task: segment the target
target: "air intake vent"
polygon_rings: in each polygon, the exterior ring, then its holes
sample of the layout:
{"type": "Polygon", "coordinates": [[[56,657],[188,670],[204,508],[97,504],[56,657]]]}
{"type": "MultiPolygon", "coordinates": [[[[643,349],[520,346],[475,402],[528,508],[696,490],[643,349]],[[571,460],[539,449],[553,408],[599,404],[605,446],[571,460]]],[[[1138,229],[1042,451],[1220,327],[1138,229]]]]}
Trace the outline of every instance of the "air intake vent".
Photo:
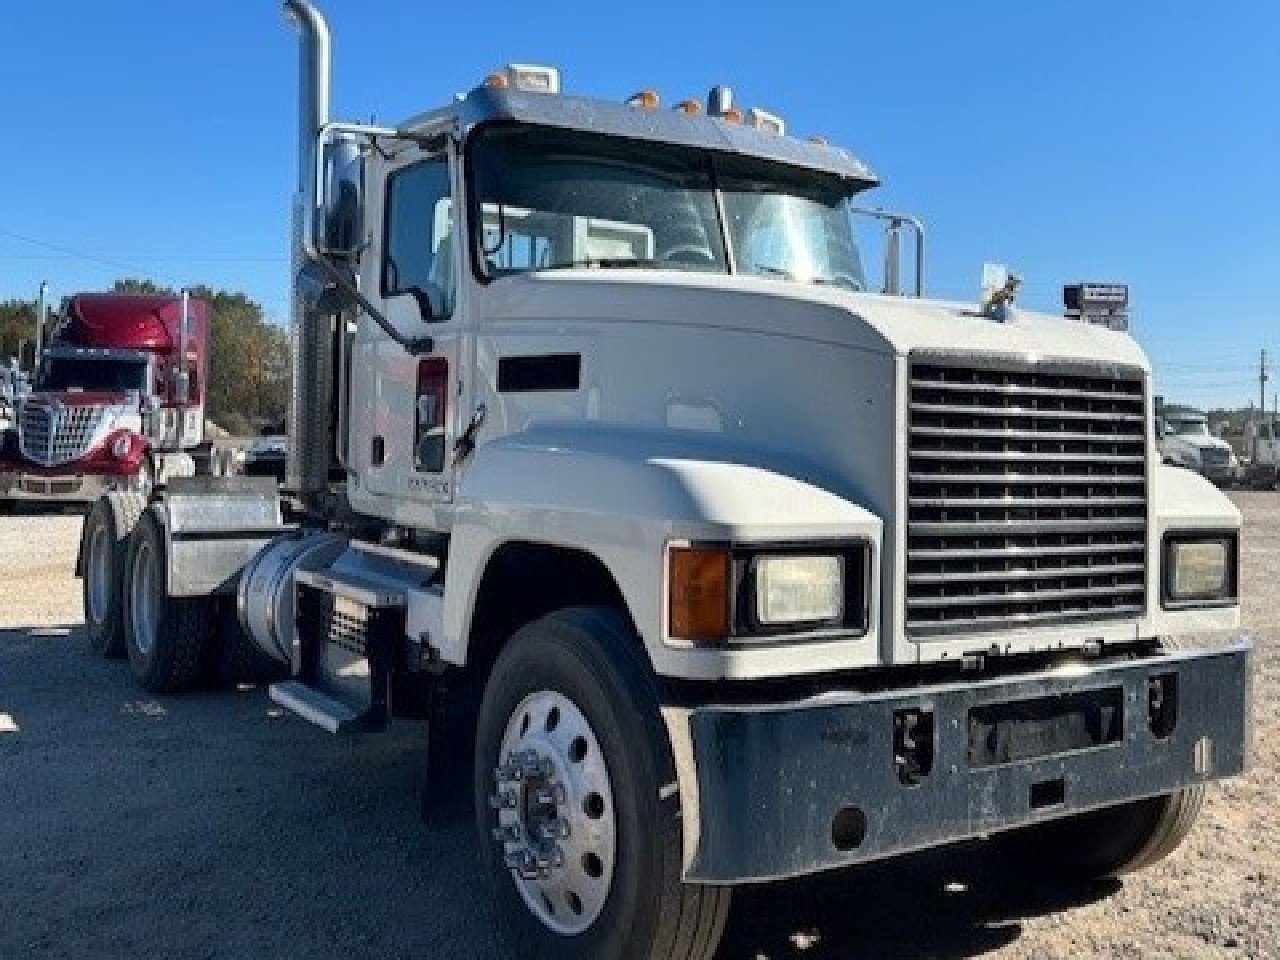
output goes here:
{"type": "Polygon", "coordinates": [[[984,633],[1080,620],[1117,619],[1140,615],[1145,607],[1147,509],[1145,405],[1141,370],[1038,365],[986,367],[933,357],[913,362],[910,375],[906,621],[908,634],[922,636],[964,632],[984,633]]]}

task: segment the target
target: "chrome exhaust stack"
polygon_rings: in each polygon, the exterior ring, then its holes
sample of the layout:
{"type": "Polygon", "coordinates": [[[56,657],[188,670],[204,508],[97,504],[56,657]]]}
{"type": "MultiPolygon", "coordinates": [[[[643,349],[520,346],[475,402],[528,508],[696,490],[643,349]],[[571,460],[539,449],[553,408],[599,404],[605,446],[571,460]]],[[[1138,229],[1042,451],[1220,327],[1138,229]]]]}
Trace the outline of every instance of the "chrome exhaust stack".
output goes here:
{"type": "Polygon", "coordinates": [[[43,281],[40,285],[36,309],[34,350],[33,361],[33,373],[39,369],[44,342],[45,329],[48,309],[48,283],[43,281]]]}
{"type": "Polygon", "coordinates": [[[284,0],[284,15],[299,31],[298,177],[292,212],[291,385],[288,422],[289,446],[285,486],[306,500],[316,498],[327,490],[332,453],[332,418],[334,371],[334,316],[317,308],[320,288],[308,266],[322,257],[320,232],[324,230],[317,172],[320,137],[329,120],[330,86],[330,31],[322,14],[307,0],[284,0]]]}

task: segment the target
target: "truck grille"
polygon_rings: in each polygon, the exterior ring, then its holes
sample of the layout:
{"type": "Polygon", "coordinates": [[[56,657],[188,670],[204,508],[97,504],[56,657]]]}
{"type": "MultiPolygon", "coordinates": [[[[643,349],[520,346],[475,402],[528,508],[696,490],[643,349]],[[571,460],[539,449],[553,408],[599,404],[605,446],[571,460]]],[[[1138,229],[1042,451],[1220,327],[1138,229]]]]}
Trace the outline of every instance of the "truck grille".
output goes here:
{"type": "Polygon", "coordinates": [[[1207,468],[1223,468],[1228,466],[1230,461],[1230,451],[1225,449],[1212,447],[1205,447],[1200,450],[1202,465],[1207,468]]]}
{"type": "Polygon", "coordinates": [[[20,448],[23,456],[42,466],[58,466],[75,460],[87,453],[109,412],[100,406],[76,406],[48,405],[29,401],[23,405],[19,426],[20,448]]]}
{"type": "Polygon", "coordinates": [[[1140,370],[1016,364],[986,367],[933,357],[910,366],[906,628],[916,636],[1129,617],[1145,610],[1147,510],[1145,397],[1140,370]]]}

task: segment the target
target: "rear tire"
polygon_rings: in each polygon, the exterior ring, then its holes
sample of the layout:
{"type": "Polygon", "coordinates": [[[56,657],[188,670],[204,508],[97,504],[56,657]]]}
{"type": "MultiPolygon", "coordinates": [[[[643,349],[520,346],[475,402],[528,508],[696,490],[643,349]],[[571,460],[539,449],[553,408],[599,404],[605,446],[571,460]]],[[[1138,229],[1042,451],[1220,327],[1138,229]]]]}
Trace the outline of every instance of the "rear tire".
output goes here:
{"type": "MultiPolygon", "coordinates": [[[[731,895],[729,888],[683,884],[680,800],[663,789],[676,780],[673,758],[659,711],[657,689],[638,636],[624,617],[609,609],[577,608],[553,613],[521,628],[502,651],[490,676],[480,710],[475,757],[475,810],[486,868],[500,916],[512,918],[510,949],[517,956],[563,960],[711,960],[723,933],[731,895]],[[543,761],[558,770],[547,790],[564,798],[551,817],[562,816],[571,831],[555,844],[565,863],[542,879],[521,881],[506,859],[521,846],[494,836],[494,830],[518,815],[494,810],[490,800],[511,788],[494,773],[518,754],[538,752],[537,743],[549,744],[543,761]],[[566,733],[552,735],[551,711],[557,704],[566,733]],[[571,739],[563,756],[551,744],[556,736],[571,739]],[[532,715],[534,735],[526,740],[524,718],[532,715]],[[506,756],[514,737],[522,746],[506,756]]],[[[533,821],[526,791],[518,822],[533,821]]],[[[539,782],[526,777],[514,790],[532,791],[539,782]]]]}
{"type": "Polygon", "coordinates": [[[170,693],[189,689],[200,681],[216,628],[215,602],[208,598],[170,598],[167,592],[167,566],[164,554],[165,543],[161,523],[155,510],[144,513],[130,539],[124,581],[124,618],[126,648],[132,669],[140,684],[151,693],[170,693]]]}
{"type": "Polygon", "coordinates": [[[1077,880],[1089,880],[1122,875],[1147,868],[1173,853],[1189,835],[1204,804],[1206,787],[1200,785],[1173,793],[1077,815],[1010,834],[1008,840],[1017,846],[1019,853],[1040,871],[1077,880]]]}
{"type": "Polygon", "coordinates": [[[90,649],[96,654],[113,659],[125,657],[123,602],[123,584],[129,538],[146,506],[146,500],[138,495],[114,493],[96,500],[85,520],[82,536],[82,593],[86,628],[90,649]]]}

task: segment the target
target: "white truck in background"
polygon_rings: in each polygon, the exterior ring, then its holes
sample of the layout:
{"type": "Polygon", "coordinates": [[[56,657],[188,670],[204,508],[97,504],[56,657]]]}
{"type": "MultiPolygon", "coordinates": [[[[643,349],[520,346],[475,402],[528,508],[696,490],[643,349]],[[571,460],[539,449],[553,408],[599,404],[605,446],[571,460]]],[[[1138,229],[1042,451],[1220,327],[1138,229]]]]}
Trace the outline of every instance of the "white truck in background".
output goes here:
{"type": "Polygon", "coordinates": [[[1167,409],[1160,419],[1160,448],[1165,461],[1198,472],[1220,487],[1232,486],[1241,478],[1242,470],[1240,462],[1231,446],[1210,431],[1207,415],[1199,411],[1179,407],[1167,409]]]}
{"type": "Polygon", "coordinates": [[[1076,318],[1018,310],[1011,280],[979,305],[923,297],[923,233],[910,217],[874,211],[888,235],[883,279],[865,277],[852,223],[876,177],[843,148],[789,136],[780,117],[736,108],[726,88],[666,110],[651,90],[622,103],[564,95],[555,69],[513,65],[464,95],[390,128],[329,119],[329,33],[322,15],[304,0],[284,3],[302,33],[298,189],[295,211],[294,351],[287,479],[176,478],[154,496],[105,494],[87,517],[81,550],[87,629],[98,650],[125,653],[145,689],[168,693],[194,684],[231,649],[289,675],[270,687],[273,699],[330,732],[374,734],[403,715],[428,718],[435,743],[465,744],[479,842],[510,955],[587,960],[709,960],[716,951],[734,889],[1002,832],[1052,871],[1106,874],[1143,867],[1173,850],[1192,827],[1208,782],[1242,771],[1248,743],[1248,642],[1201,648],[1188,640],[1238,629],[1238,511],[1202,477],[1161,464],[1152,423],[1150,363],[1120,322],[1115,288],[1076,289],[1076,318]],[[915,231],[914,281],[902,290],[899,234],[915,231]],[[1105,324],[1090,322],[1093,294],[1110,303],[1105,324]]]}
{"type": "Polygon", "coordinates": [[[1243,483],[1250,488],[1276,490],[1280,485],[1280,415],[1264,413],[1247,421],[1245,429],[1245,448],[1249,456],[1249,462],[1243,466],[1243,483]]]}

